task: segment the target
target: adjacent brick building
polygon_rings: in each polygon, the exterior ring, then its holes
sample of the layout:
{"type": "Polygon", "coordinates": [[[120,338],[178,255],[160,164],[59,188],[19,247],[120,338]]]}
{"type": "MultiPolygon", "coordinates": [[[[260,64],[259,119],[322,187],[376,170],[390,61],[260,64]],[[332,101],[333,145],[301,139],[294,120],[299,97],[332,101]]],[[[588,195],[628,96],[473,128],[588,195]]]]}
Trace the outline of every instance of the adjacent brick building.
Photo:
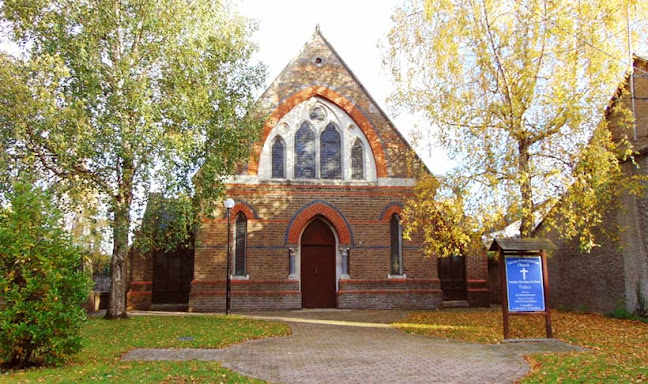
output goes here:
{"type": "MultiPolygon", "coordinates": [[[[554,307],[559,308],[604,312],[620,309],[648,313],[648,196],[636,197],[624,192],[618,202],[618,206],[606,214],[600,227],[612,236],[602,236],[600,246],[587,255],[579,250],[578,238],[570,241],[560,240],[555,232],[549,234],[557,248],[548,260],[548,268],[551,292],[551,302],[554,307]]],[[[624,136],[630,140],[636,152],[634,159],[637,164],[627,161],[622,165],[625,173],[647,176],[648,166],[648,60],[636,56],[634,64],[634,108],[628,95],[613,100],[622,103],[634,112],[635,126],[621,126],[616,123],[618,117],[608,113],[606,117],[614,138],[619,139],[624,136]]],[[[629,82],[624,85],[629,96],[629,82]]]]}
{"type": "MultiPolygon", "coordinates": [[[[410,240],[402,239],[401,216],[404,203],[413,193],[414,179],[409,173],[406,159],[413,153],[408,144],[320,32],[316,30],[311,39],[264,93],[258,102],[259,112],[267,117],[261,139],[241,173],[232,178],[227,185],[226,197],[234,199],[235,205],[230,212],[232,257],[231,262],[232,309],[236,310],[255,309],[293,309],[319,307],[350,308],[437,308],[442,306],[443,294],[437,270],[437,260],[423,255],[421,237],[415,236],[410,240]]],[[[197,240],[193,262],[193,278],[188,284],[188,310],[203,312],[219,312],[224,310],[227,250],[227,213],[224,208],[214,212],[213,219],[204,218],[196,236],[197,240]]],[[[132,280],[128,297],[131,308],[149,309],[156,289],[155,267],[163,257],[134,255],[132,261],[132,280]]],[[[460,275],[466,299],[473,305],[488,304],[485,256],[467,258],[460,275]]]]}

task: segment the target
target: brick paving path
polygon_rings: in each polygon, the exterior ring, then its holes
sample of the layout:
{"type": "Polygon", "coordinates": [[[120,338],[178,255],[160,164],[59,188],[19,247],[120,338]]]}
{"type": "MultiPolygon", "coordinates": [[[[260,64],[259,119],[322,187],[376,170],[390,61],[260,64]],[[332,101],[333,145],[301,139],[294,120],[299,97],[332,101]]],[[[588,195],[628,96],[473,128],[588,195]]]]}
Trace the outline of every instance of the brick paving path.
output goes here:
{"type": "Polygon", "coordinates": [[[495,383],[513,382],[526,374],[529,368],[521,355],[526,353],[548,351],[565,351],[579,349],[556,341],[486,345],[405,334],[384,324],[395,320],[404,314],[396,311],[378,311],[318,312],[301,311],[266,314],[254,314],[258,317],[288,321],[292,329],[292,336],[251,341],[220,349],[140,349],[129,352],[124,358],[130,360],[183,360],[194,359],[220,362],[223,366],[248,376],[280,383],[495,383]]]}

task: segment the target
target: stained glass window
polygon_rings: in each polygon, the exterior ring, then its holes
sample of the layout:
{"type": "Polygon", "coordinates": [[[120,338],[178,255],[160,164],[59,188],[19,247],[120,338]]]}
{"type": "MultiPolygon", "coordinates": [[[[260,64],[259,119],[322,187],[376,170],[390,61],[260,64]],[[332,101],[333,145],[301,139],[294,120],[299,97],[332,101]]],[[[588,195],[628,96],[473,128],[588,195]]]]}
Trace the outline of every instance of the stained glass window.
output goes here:
{"type": "Polygon", "coordinates": [[[342,177],[341,164],[341,142],[340,135],[333,124],[329,123],[321,134],[320,141],[321,177],[328,179],[339,179],[342,177]]]}
{"type": "Polygon", "coordinates": [[[235,254],[234,267],[235,271],[234,275],[239,276],[246,276],[246,248],[247,226],[247,219],[245,215],[241,212],[236,216],[235,227],[235,254]]]}
{"type": "Polygon", "coordinates": [[[277,137],[274,142],[272,146],[272,178],[285,178],[285,147],[283,141],[281,137],[277,137]]]}
{"type": "Polygon", "coordinates": [[[315,135],[308,123],[304,122],[296,133],[295,136],[295,178],[316,178],[315,157],[315,135]]]}
{"type": "Polygon", "coordinates": [[[391,266],[390,269],[392,275],[403,275],[402,262],[402,234],[400,220],[399,216],[397,214],[393,214],[390,221],[390,262],[391,266]]]}
{"type": "Polygon", "coordinates": [[[361,180],[365,178],[364,173],[364,151],[363,146],[360,140],[356,140],[351,150],[351,159],[352,179],[357,179],[361,180]]]}

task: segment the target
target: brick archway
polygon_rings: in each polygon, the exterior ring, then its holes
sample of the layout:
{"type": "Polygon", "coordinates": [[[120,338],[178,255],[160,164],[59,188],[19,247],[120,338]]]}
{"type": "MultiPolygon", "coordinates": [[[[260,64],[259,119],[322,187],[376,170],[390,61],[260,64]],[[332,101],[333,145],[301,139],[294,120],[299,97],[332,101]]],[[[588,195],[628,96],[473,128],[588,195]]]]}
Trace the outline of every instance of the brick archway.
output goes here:
{"type": "Polygon", "coordinates": [[[402,219],[403,215],[403,207],[401,203],[399,202],[392,202],[385,206],[380,215],[379,220],[385,223],[389,223],[393,214],[395,213],[398,214],[402,219]]]}
{"type": "MultiPolygon", "coordinates": [[[[230,216],[233,220],[239,212],[243,212],[248,220],[253,219],[258,219],[256,212],[253,207],[249,206],[251,205],[245,201],[237,201],[235,205],[230,212],[230,216]]],[[[227,214],[225,211],[224,213],[225,219],[227,214]]]]}
{"type": "Polygon", "coordinates": [[[321,216],[325,218],[332,224],[336,231],[338,236],[340,245],[353,243],[353,235],[348,222],[344,216],[333,206],[326,202],[316,200],[302,207],[292,218],[288,226],[285,238],[285,244],[298,244],[300,235],[306,225],[316,216],[321,216]]]}
{"type": "Polygon", "coordinates": [[[258,175],[258,160],[260,156],[263,145],[274,126],[278,123],[280,119],[296,106],[314,96],[320,96],[335,104],[347,113],[356,123],[367,139],[372,150],[376,165],[377,177],[388,177],[385,152],[380,139],[375,131],[374,127],[361,110],[352,102],[340,94],[324,86],[311,86],[294,93],[284,100],[273,113],[269,116],[265,122],[261,139],[254,147],[254,152],[250,158],[249,162],[248,171],[249,175],[258,175]]]}

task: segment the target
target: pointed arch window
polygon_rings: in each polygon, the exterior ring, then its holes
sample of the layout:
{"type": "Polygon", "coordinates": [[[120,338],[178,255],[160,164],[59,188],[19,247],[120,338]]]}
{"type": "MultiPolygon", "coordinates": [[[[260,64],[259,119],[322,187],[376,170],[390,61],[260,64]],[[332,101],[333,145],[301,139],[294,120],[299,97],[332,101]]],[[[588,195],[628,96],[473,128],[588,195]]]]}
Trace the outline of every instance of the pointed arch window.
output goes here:
{"type": "Polygon", "coordinates": [[[341,140],[340,135],[334,124],[329,123],[321,134],[320,141],[320,153],[321,177],[327,179],[342,179],[341,160],[341,140]]]}
{"type": "Polygon", "coordinates": [[[285,178],[285,146],[282,138],[278,136],[275,140],[272,146],[272,178],[285,178]]]}
{"type": "Polygon", "coordinates": [[[234,276],[246,276],[246,269],[247,225],[247,218],[243,212],[239,212],[236,217],[235,224],[235,238],[234,253],[235,257],[234,264],[234,276]]]}
{"type": "Polygon", "coordinates": [[[365,179],[364,170],[364,149],[362,144],[360,140],[357,138],[351,150],[351,166],[352,172],[351,179],[361,180],[365,179]]]}
{"type": "Polygon", "coordinates": [[[316,178],[315,153],[315,134],[308,123],[305,121],[295,135],[295,166],[294,178],[316,178]]]}
{"type": "Polygon", "coordinates": [[[401,219],[397,214],[393,214],[390,220],[390,271],[391,275],[403,275],[402,254],[402,232],[401,219]]]}

